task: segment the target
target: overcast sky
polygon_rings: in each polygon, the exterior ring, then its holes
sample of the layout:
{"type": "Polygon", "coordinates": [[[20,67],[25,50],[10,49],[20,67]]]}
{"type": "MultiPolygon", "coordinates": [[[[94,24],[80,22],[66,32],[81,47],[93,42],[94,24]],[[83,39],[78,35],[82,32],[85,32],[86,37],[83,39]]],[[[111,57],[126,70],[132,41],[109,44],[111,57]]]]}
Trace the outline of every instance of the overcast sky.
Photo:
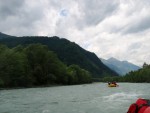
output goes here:
{"type": "Polygon", "coordinates": [[[98,57],[106,59],[114,57],[120,60],[126,60],[135,64],[141,65],[145,62],[150,63],[150,0],[0,0],[0,32],[2,32],[11,35],[20,36],[31,35],[35,35],[58,36],[75,42],[85,49],[95,53],[98,57]]]}

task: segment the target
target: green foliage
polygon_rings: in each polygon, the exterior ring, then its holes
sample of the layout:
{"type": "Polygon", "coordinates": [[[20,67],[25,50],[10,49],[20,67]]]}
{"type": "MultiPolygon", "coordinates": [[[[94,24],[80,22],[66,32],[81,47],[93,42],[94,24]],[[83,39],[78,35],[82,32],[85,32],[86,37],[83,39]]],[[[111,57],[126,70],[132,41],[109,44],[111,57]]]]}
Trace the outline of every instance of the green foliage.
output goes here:
{"type": "Polygon", "coordinates": [[[133,73],[133,71],[125,75],[127,76],[124,76],[124,80],[126,81],[133,82],[139,82],[137,83],[141,82],[145,82],[150,83],[150,65],[149,65],[145,63],[144,62],[143,68],[138,70],[139,71],[134,71],[133,73]]]}
{"type": "Polygon", "coordinates": [[[40,85],[59,84],[74,84],[87,83],[91,82],[91,77],[88,71],[85,70],[76,65],[73,65],[68,67],[64,64],[58,59],[56,54],[55,54],[51,51],[49,51],[48,47],[40,44],[33,44],[31,45],[26,46],[28,47],[24,47],[20,45],[11,49],[10,50],[7,46],[1,45],[0,46],[0,87],[27,87],[40,85]]]}
{"type": "Polygon", "coordinates": [[[92,81],[91,74],[89,72],[83,69],[82,69],[77,65],[70,65],[67,70],[68,70],[69,78],[69,84],[75,84],[84,83],[88,83],[92,82],[91,79],[92,81]]]}
{"type": "Polygon", "coordinates": [[[65,39],[60,39],[60,38],[55,36],[53,37],[40,37],[36,36],[34,37],[18,37],[4,38],[0,40],[0,43],[6,44],[9,47],[14,47],[20,44],[24,46],[26,46],[30,44],[40,43],[44,45],[47,45],[49,49],[50,50],[56,53],[58,57],[62,62],[68,66],[73,64],[78,65],[82,68],[90,72],[93,78],[99,78],[109,76],[117,76],[118,74],[110,69],[101,62],[101,61],[95,54],[85,50],[73,42],[71,42],[65,39]]]}
{"type": "Polygon", "coordinates": [[[0,87],[3,87],[4,85],[4,83],[2,79],[0,77],[0,87]]]}
{"type": "Polygon", "coordinates": [[[150,65],[149,65],[145,63],[143,64],[143,68],[136,71],[132,71],[125,75],[126,76],[118,77],[111,77],[103,78],[103,80],[101,81],[108,82],[106,81],[111,81],[126,82],[130,82],[141,83],[145,82],[146,83],[150,83],[150,65]]]}
{"type": "MultiPolygon", "coordinates": [[[[6,48],[8,49],[3,49],[0,53],[0,76],[3,82],[4,86],[24,86],[25,79],[22,82],[22,78],[28,78],[25,76],[29,74],[28,73],[26,70],[27,63],[25,58],[25,54],[16,50],[14,47],[14,49],[10,49],[6,48]]],[[[4,46],[0,46],[0,48],[2,47],[4,46]]],[[[27,81],[29,80],[25,80],[27,81]]]]}

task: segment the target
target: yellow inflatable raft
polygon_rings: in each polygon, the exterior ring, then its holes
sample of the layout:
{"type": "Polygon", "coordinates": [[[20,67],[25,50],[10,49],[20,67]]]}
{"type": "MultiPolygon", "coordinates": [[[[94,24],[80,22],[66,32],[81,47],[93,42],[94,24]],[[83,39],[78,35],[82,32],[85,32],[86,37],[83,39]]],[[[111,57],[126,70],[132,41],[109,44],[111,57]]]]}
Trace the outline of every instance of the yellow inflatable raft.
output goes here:
{"type": "Polygon", "coordinates": [[[120,85],[110,84],[109,83],[108,87],[118,87],[120,85]]]}

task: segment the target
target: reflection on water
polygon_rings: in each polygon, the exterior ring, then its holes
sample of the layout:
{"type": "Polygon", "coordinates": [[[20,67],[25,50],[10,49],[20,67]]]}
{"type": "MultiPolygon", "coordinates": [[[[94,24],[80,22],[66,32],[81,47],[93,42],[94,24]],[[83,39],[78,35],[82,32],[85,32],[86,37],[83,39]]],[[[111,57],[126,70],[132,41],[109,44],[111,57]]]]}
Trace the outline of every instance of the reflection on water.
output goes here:
{"type": "Polygon", "coordinates": [[[115,88],[111,88],[107,87],[107,84],[103,83],[93,83],[95,84],[78,85],[53,87],[41,88],[18,89],[16,90],[1,90],[0,93],[0,113],[126,113],[127,110],[130,105],[130,104],[135,102],[137,98],[150,98],[150,85],[148,84],[141,84],[123,83],[119,83],[119,87],[115,88]]]}

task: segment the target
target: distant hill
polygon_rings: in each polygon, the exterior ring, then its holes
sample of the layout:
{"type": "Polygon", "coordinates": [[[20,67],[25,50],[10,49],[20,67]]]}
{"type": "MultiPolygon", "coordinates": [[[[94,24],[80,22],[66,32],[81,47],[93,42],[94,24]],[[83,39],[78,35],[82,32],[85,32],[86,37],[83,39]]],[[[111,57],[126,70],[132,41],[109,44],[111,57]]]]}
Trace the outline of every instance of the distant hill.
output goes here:
{"type": "Polygon", "coordinates": [[[142,82],[149,83],[150,83],[150,65],[145,63],[144,63],[142,68],[136,71],[132,71],[122,78],[121,79],[122,81],[127,82],[144,83],[142,82]]]}
{"type": "Polygon", "coordinates": [[[9,47],[14,47],[18,45],[20,45],[27,46],[28,44],[39,43],[43,44],[48,46],[50,50],[54,51],[57,55],[59,59],[67,65],[75,64],[80,66],[82,68],[87,70],[92,74],[93,78],[98,78],[108,76],[118,76],[118,74],[114,71],[109,68],[101,62],[101,61],[95,54],[85,50],[75,43],[63,38],[61,40],[60,38],[56,36],[52,37],[36,36],[27,36],[25,37],[10,37],[0,38],[0,44],[4,44],[8,46],[9,47]]]}
{"type": "Polygon", "coordinates": [[[129,72],[132,71],[134,71],[140,69],[140,67],[133,64],[127,61],[120,61],[114,58],[109,58],[108,60],[102,59],[100,60],[111,69],[115,71],[120,75],[124,75],[129,72]]]}
{"type": "Polygon", "coordinates": [[[7,35],[3,33],[0,32],[0,39],[5,38],[9,38],[14,36],[7,35]]]}

